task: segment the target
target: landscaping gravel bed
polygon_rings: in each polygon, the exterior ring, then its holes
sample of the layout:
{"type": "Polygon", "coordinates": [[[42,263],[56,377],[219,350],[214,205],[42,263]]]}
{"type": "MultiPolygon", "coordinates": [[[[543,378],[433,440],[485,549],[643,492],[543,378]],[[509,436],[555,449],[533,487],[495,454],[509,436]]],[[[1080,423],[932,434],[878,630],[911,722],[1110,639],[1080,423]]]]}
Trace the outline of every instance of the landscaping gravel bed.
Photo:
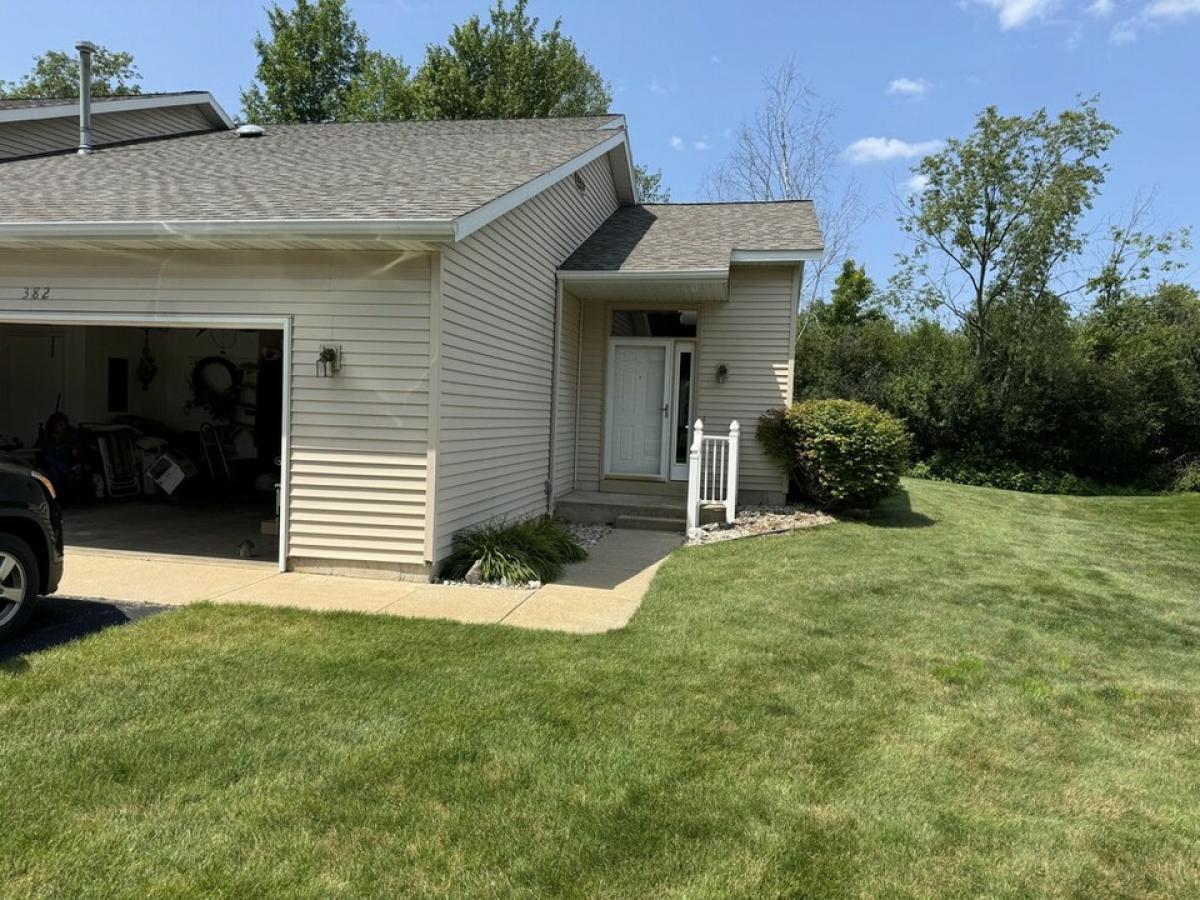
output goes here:
{"type": "Polygon", "coordinates": [[[810,507],[792,505],[788,506],[751,506],[741,508],[733,524],[729,525],[723,522],[707,524],[691,530],[687,542],[690,546],[771,534],[783,533],[835,522],[833,518],[810,507]]]}
{"type": "Polygon", "coordinates": [[[606,524],[565,523],[566,527],[585,550],[589,549],[599,543],[613,531],[613,526],[606,524]]]}

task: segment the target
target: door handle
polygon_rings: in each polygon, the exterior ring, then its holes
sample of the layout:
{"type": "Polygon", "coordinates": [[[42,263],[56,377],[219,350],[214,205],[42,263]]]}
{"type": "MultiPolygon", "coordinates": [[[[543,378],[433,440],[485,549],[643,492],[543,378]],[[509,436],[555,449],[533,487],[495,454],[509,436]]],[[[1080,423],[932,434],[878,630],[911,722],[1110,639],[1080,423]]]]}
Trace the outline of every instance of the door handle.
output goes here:
{"type": "Polygon", "coordinates": [[[662,405],[661,409],[664,419],[668,418],[669,408],[669,404],[667,404],[663,406],[662,405]]]}

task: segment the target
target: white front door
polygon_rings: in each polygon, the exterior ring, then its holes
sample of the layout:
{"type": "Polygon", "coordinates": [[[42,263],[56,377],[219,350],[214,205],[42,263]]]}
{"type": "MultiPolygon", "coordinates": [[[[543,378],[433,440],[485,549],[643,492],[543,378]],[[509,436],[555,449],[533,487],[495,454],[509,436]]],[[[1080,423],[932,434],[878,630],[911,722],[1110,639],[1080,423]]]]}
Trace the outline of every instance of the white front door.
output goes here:
{"type": "Polygon", "coordinates": [[[672,342],[640,339],[626,340],[614,339],[610,345],[608,407],[607,473],[615,475],[666,478],[669,446],[671,367],[673,361],[672,342]]]}

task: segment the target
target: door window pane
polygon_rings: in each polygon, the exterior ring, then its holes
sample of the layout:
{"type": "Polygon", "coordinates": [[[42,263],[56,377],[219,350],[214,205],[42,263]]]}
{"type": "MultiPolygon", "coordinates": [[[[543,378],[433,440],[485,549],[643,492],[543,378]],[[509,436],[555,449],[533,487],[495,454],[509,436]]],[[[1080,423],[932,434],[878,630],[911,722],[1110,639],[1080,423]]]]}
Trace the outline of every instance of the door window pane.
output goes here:
{"type": "Polygon", "coordinates": [[[611,335],[618,337],[695,338],[696,334],[696,325],[698,316],[695,311],[617,310],[613,314],[611,335]]]}
{"type": "Polygon", "coordinates": [[[692,351],[681,351],[678,360],[676,411],[676,431],[674,453],[674,463],[681,465],[687,463],[690,449],[688,437],[691,414],[690,406],[691,386],[692,351]]]}

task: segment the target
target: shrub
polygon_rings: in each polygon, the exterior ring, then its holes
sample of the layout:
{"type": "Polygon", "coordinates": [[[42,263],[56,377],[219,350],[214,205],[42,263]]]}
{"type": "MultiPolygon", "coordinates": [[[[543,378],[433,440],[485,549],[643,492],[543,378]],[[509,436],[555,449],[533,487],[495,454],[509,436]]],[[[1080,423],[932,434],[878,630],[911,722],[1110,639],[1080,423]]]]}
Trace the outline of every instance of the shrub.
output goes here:
{"type": "Polygon", "coordinates": [[[441,565],[441,578],[462,580],[477,560],[481,562],[482,579],[492,583],[517,584],[532,581],[549,582],[560,576],[566,563],[582,561],[588,554],[564,525],[546,515],[509,523],[496,522],[465,530],[455,535],[453,551],[441,565]]]}
{"type": "Polygon", "coordinates": [[[757,435],[766,452],[790,473],[807,499],[825,507],[871,507],[897,488],[900,476],[908,466],[910,439],[904,425],[893,416],[865,403],[842,400],[809,400],[784,409],[768,411],[759,421],[757,435]]]}
{"type": "Polygon", "coordinates": [[[1172,484],[1173,490],[1183,492],[1200,492],[1200,454],[1195,457],[1180,463],[1176,468],[1176,474],[1172,484]]]}
{"type": "Polygon", "coordinates": [[[908,474],[913,477],[970,485],[1041,494],[1060,494],[1084,496],[1123,495],[1152,492],[1161,487],[1163,481],[1150,479],[1138,484],[1117,486],[1104,484],[1069,473],[1039,469],[1028,469],[1009,463],[999,463],[969,455],[960,458],[939,454],[911,466],[908,474]]]}

